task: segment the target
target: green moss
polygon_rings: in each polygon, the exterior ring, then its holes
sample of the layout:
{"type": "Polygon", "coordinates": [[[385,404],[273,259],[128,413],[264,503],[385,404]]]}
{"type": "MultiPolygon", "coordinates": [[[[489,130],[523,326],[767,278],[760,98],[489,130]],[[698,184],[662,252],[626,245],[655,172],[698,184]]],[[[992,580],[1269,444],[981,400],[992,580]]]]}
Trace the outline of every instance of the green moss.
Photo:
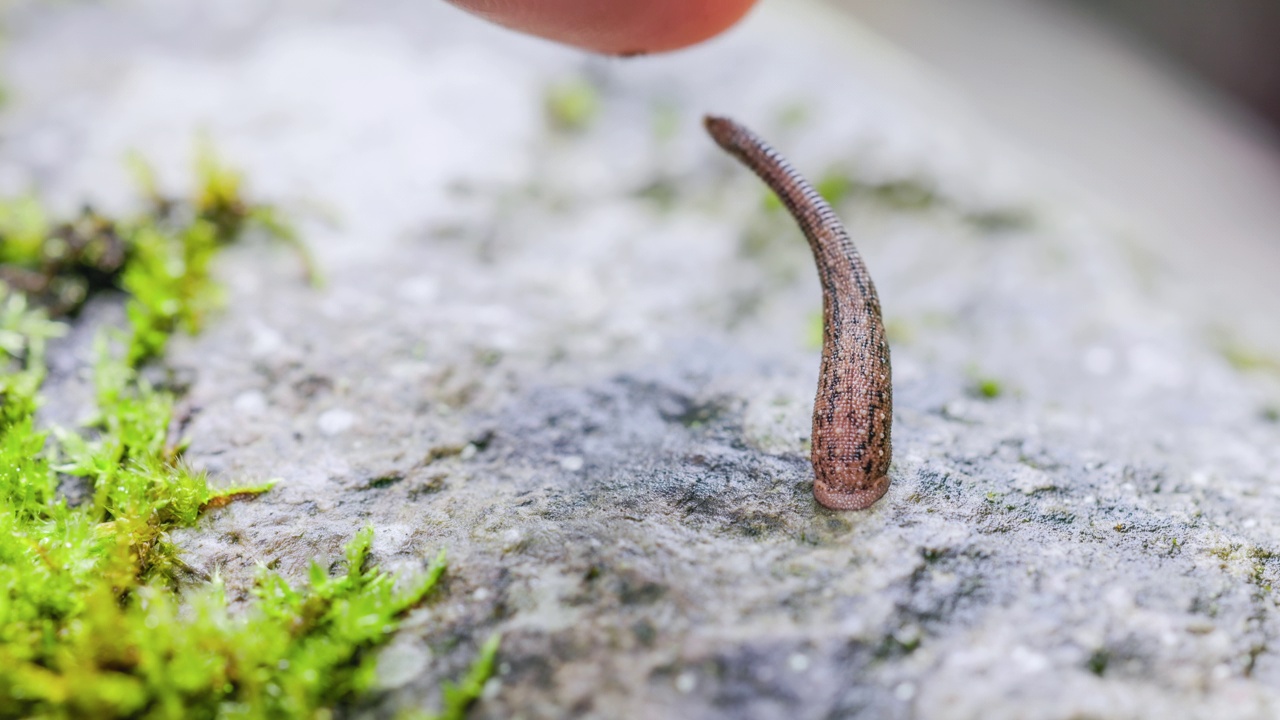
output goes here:
{"type": "Polygon", "coordinates": [[[596,86],[585,78],[573,78],[550,85],[546,90],[544,102],[547,118],[552,127],[562,131],[577,132],[587,129],[599,114],[600,108],[599,91],[596,86]]]}
{"type": "Polygon", "coordinates": [[[782,212],[785,208],[781,200],[772,190],[766,188],[762,191],[761,200],[761,206],[764,211],[768,213],[777,213],[782,212]]]}
{"type": "Polygon", "coordinates": [[[881,181],[870,180],[860,177],[848,167],[840,165],[830,167],[820,175],[814,187],[834,208],[855,197],[863,197],[895,210],[904,212],[929,210],[946,204],[930,183],[924,180],[910,178],[881,181]]]}
{"type": "Polygon", "coordinates": [[[1094,651],[1086,661],[1086,668],[1093,674],[1099,677],[1103,677],[1110,662],[1111,658],[1110,652],[1103,647],[1094,651]]]}
{"type": "Polygon", "coordinates": [[[4,240],[0,245],[0,262],[34,262],[39,258],[41,246],[48,235],[48,224],[42,205],[33,197],[26,196],[0,201],[0,235],[4,240]]]}
{"type": "Polygon", "coordinates": [[[1231,559],[1236,552],[1240,550],[1241,546],[1239,543],[1231,543],[1227,545],[1217,546],[1210,548],[1205,552],[1224,561],[1231,559]]]}
{"type": "Polygon", "coordinates": [[[816,311],[809,314],[805,327],[805,346],[810,349],[820,349],[824,341],[824,316],[822,311],[816,311]]]}
{"type": "MultiPolygon", "coordinates": [[[[1034,226],[1036,219],[1032,209],[1021,206],[1001,206],[984,209],[973,209],[940,190],[933,181],[927,178],[910,176],[883,180],[866,178],[859,175],[856,168],[842,162],[828,167],[814,182],[815,189],[835,208],[855,199],[863,199],[896,212],[906,213],[943,211],[952,213],[961,220],[982,233],[993,234],[1027,229],[1034,226]]],[[[779,212],[783,210],[782,202],[770,192],[764,198],[763,207],[768,212],[779,212]]]]}
{"type": "Polygon", "coordinates": [[[971,397],[983,400],[995,400],[1010,391],[1002,381],[984,372],[975,362],[966,368],[966,374],[968,378],[966,393],[971,397]]]}
{"type": "Polygon", "coordinates": [[[26,296],[12,291],[4,284],[0,282],[0,430],[30,419],[34,414],[36,407],[36,394],[45,374],[44,355],[47,341],[65,333],[65,326],[49,320],[41,312],[30,309],[26,296]]]}
{"type": "Polygon", "coordinates": [[[683,119],[679,104],[671,100],[661,100],[655,103],[651,109],[650,120],[651,128],[654,139],[661,144],[670,143],[678,136],[683,119]]]}
{"type": "Polygon", "coordinates": [[[467,708],[480,696],[486,683],[493,673],[501,638],[497,635],[493,635],[484,644],[466,676],[457,684],[446,682],[443,687],[443,708],[439,714],[427,717],[433,720],[462,720],[465,716],[467,708]]]}
{"type": "Polygon", "coordinates": [[[221,162],[206,141],[199,144],[196,159],[197,190],[186,206],[160,196],[149,168],[138,160],[133,161],[134,173],[152,203],[152,212],[134,221],[125,231],[129,260],[120,278],[120,285],[131,297],[126,311],[133,331],[128,351],[130,363],[136,364],[161,354],[169,338],[178,330],[193,333],[199,330],[204,316],[217,297],[211,275],[211,263],[219,250],[243,238],[248,230],[258,230],[292,246],[300,254],[309,279],[316,281],[313,263],[291,227],[282,221],[273,207],[250,202],[243,197],[243,175],[221,162]]]}
{"type": "Polygon", "coordinates": [[[817,182],[815,189],[833,206],[838,206],[845,201],[854,190],[854,185],[847,174],[842,172],[835,172],[828,170],[817,182]]]}
{"type": "Polygon", "coordinates": [[[886,336],[889,342],[894,345],[904,345],[911,344],[914,340],[916,335],[913,325],[905,319],[896,317],[890,317],[885,319],[885,328],[886,336]]]}
{"type": "Polygon", "coordinates": [[[998,380],[987,377],[978,377],[973,380],[970,390],[971,394],[982,399],[995,399],[1001,396],[1004,392],[1002,384],[998,380]]]}
{"type": "Polygon", "coordinates": [[[794,102],[780,108],[777,115],[777,124],[782,130],[787,130],[799,128],[811,121],[813,112],[810,106],[802,102],[794,102]]]}
{"type": "Polygon", "coordinates": [[[132,330],[127,353],[130,363],[135,365],[161,354],[168,340],[177,331],[195,332],[216,299],[210,266],[219,249],[243,239],[251,231],[261,232],[293,247],[301,258],[309,279],[317,278],[310,257],[294,232],[272,207],[244,199],[242,175],[220,162],[206,142],[198,146],[195,172],[198,186],[191,199],[170,198],[159,193],[152,170],[135,156],[129,164],[146,200],[147,210],[131,218],[109,219],[87,208],[79,217],[59,222],[51,221],[35,199],[0,200],[0,279],[56,316],[74,314],[93,293],[106,289],[124,290],[129,296],[127,312],[132,330]]]}
{"type": "Polygon", "coordinates": [[[1007,207],[965,212],[963,216],[965,221],[977,231],[987,234],[995,234],[1027,230],[1033,228],[1036,223],[1036,216],[1029,207],[1007,207]]]}
{"type": "Polygon", "coordinates": [[[320,566],[313,564],[309,586],[295,587],[270,571],[262,570],[254,590],[255,601],[249,612],[230,614],[221,581],[216,579],[182,601],[169,589],[153,584],[139,585],[122,597],[102,583],[91,583],[62,622],[34,629],[24,642],[10,642],[13,627],[0,648],[0,697],[8,697],[0,716],[185,718],[190,717],[317,717],[320,710],[370,687],[373,677],[373,655],[367,651],[384,641],[401,616],[429,593],[444,569],[442,558],[406,589],[397,591],[392,575],[364,567],[373,531],[365,529],[347,547],[347,572],[331,578],[320,566]]]}
{"type": "Polygon", "coordinates": [[[12,288],[29,295],[32,300],[57,315],[69,314],[79,308],[91,292],[110,285],[123,266],[126,256],[125,244],[112,223],[89,210],[70,220],[53,225],[39,204],[32,197],[0,201],[0,279],[12,288]]]}
{"type": "Polygon", "coordinates": [[[1224,337],[1219,339],[1218,346],[1219,351],[1232,367],[1241,372],[1263,372],[1275,374],[1280,374],[1280,359],[1253,348],[1248,347],[1242,343],[1224,337]]]}
{"type": "MultiPolygon", "coordinates": [[[[43,210],[25,200],[0,206],[0,245],[6,270],[54,279],[93,279],[87,265],[63,262],[71,249],[90,261],[116,237],[125,251],[111,280],[127,294],[129,331],[99,338],[94,369],[96,416],[82,429],[44,429],[36,423],[47,343],[66,329],[49,315],[63,306],[37,303],[31,295],[0,281],[0,718],[318,718],[372,686],[375,648],[389,639],[402,618],[434,589],[445,568],[443,553],[415,578],[398,578],[368,565],[373,528],[362,529],[346,547],[346,571],[333,575],[314,562],[307,583],[297,584],[261,567],[245,611],[231,612],[221,580],[185,563],[169,533],[196,524],[206,512],[268,491],[271,481],[220,489],[182,463],[180,440],[170,436],[175,396],[143,381],[136,364],[160,353],[176,330],[195,331],[215,289],[209,268],[217,251],[237,238],[262,209],[241,199],[239,177],[205,159],[201,168],[201,191],[185,208],[157,200],[148,214],[122,222],[94,216],[86,229],[63,232],[45,222],[43,210]],[[74,504],[58,491],[61,482],[79,483],[91,498],[74,504]],[[101,241],[76,244],[69,236],[101,241]]],[[[459,718],[492,672],[497,639],[488,643],[464,682],[445,687],[445,718],[459,718]]],[[[154,184],[143,188],[155,200],[154,184]]]]}
{"type": "MultiPolygon", "coordinates": [[[[141,382],[126,360],[100,343],[96,371],[98,415],[88,432],[59,431],[54,442],[34,424],[45,339],[58,333],[55,326],[9,291],[3,315],[5,372],[0,450],[0,609],[0,717],[314,717],[318,711],[370,687],[373,670],[371,649],[388,639],[401,617],[432,590],[445,568],[442,554],[421,577],[405,582],[366,565],[374,531],[366,527],[346,548],[346,573],[331,577],[320,564],[313,564],[308,585],[296,586],[262,568],[253,591],[256,600],[247,612],[231,614],[217,578],[183,597],[178,579],[190,571],[167,536],[171,529],[191,526],[209,509],[266,491],[271,484],[213,490],[203,475],[185,468],[166,445],[174,398],[141,382]],[[57,493],[59,473],[80,477],[93,488],[93,501],[73,506],[57,493]]],[[[465,683],[450,696],[455,705],[475,689],[465,683]]]]}
{"type": "MultiPolygon", "coordinates": [[[[814,189],[834,207],[838,207],[847,200],[862,187],[853,180],[848,173],[841,169],[827,169],[814,184],[814,189]]],[[[765,189],[762,201],[762,206],[765,211],[771,213],[782,212],[785,208],[780,198],[771,190],[765,189]]]]}
{"type": "Polygon", "coordinates": [[[918,627],[905,627],[894,633],[890,633],[885,635],[874,651],[874,656],[877,661],[887,661],[908,656],[918,649],[923,639],[923,634],[918,627]]]}

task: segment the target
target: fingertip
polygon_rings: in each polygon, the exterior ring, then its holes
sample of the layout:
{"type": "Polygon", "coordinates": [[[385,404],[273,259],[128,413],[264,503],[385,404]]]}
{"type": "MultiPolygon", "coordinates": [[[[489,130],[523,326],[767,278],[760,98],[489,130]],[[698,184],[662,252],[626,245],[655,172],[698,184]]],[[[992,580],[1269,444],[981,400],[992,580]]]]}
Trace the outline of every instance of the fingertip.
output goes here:
{"type": "Polygon", "coordinates": [[[636,0],[603,2],[599,0],[449,0],[452,4],[506,27],[596,52],[619,56],[631,56],[676,50],[701,42],[722,32],[740,20],[757,0],[636,0]]]}

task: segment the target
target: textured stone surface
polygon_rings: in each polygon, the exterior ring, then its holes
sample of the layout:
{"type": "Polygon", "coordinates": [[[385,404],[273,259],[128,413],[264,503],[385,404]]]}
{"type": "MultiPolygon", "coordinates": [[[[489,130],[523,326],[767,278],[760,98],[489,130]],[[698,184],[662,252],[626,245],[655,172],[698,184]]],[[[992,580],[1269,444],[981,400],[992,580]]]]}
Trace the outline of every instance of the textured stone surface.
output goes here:
{"type": "MultiPolygon", "coordinates": [[[[354,714],[385,718],[402,706],[435,706],[440,679],[458,676],[489,632],[504,634],[499,669],[474,717],[906,718],[1269,717],[1280,711],[1275,583],[1280,579],[1280,389],[1273,365],[1235,325],[1267,318],[1270,307],[1225,311],[1199,302],[1193,273],[1162,260],[1162,246],[1099,221],[1000,145],[940,88],[855,28],[800,2],[771,4],[726,39],[671,58],[599,61],[483,26],[440,3],[161,3],[28,8],[15,16],[7,61],[15,100],[3,121],[4,184],[37,188],[67,208],[86,196],[112,206],[129,197],[120,158],[131,147],[154,160],[168,186],[180,186],[195,132],[205,131],[262,193],[298,216],[329,280],[324,290],[307,289],[287,253],[252,243],[226,256],[227,307],[201,337],[179,341],[169,364],[192,383],[191,461],[222,481],[280,478],[267,496],[222,510],[179,538],[192,565],[219,571],[243,591],[258,561],[300,574],[311,557],[331,558],[359,526],[375,525],[377,559],[389,568],[418,569],[443,546],[452,559],[444,594],[416,614],[382,656],[382,689],[354,714]],[[896,386],[894,487],[865,513],[831,513],[813,502],[807,438],[818,356],[813,325],[821,301],[805,243],[785,219],[762,208],[763,189],[700,134],[701,111],[730,113],[759,130],[813,177],[842,167],[856,188],[839,208],[875,276],[890,327],[896,386]],[[600,112],[583,131],[557,130],[544,113],[548,89],[569,81],[597,87],[600,112]]],[[[90,333],[81,329],[59,351],[54,415],[74,417],[74,378],[90,333]]]]}

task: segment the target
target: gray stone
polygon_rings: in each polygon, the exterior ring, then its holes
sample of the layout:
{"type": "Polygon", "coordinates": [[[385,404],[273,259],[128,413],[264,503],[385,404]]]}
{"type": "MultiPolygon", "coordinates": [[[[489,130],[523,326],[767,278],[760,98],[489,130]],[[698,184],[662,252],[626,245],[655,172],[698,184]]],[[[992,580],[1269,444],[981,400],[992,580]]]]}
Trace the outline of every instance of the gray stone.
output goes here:
{"type": "Polygon", "coordinates": [[[154,161],[165,184],[179,187],[197,130],[246,171],[251,188],[296,216],[328,279],[324,290],[307,288],[289,255],[258,242],[230,250],[220,268],[229,302],[201,336],[178,341],[168,362],[193,377],[190,461],[224,483],[281,479],[268,495],[217,512],[178,538],[195,567],[217,567],[232,589],[248,588],[257,561],[302,578],[310,558],[333,559],[358,527],[376,526],[375,559],[392,570],[419,571],[444,547],[451,566],[437,598],[413,614],[382,658],[382,687],[360,712],[387,718],[403,707],[436,707],[441,680],[459,677],[489,633],[503,634],[498,672],[472,716],[486,718],[994,718],[1273,717],[1280,709],[1275,582],[1280,581],[1280,384],[1273,369],[1248,372],[1233,349],[1263,341],[1235,330],[1274,316],[1273,306],[1201,304],[1195,277],[1161,259],[1181,238],[1132,236],[1042,175],[917,69],[847,22],[802,2],[767,4],[733,34],[687,53],[630,62],[597,60],[486,26],[438,2],[200,4],[169,1],[27,8],[15,15],[8,58],[15,103],[4,120],[2,152],[56,202],[120,204],[128,195],[119,158],[133,147],[154,161]],[[701,135],[700,112],[730,113],[770,138],[813,178],[842,167],[856,190],[840,208],[877,281],[891,330],[896,387],[894,487],[869,512],[836,514],[814,504],[806,446],[818,358],[810,336],[821,299],[803,240],[785,217],[762,210],[763,188],[701,135]],[[598,90],[601,113],[580,133],[556,130],[543,113],[548,86],[583,80],[598,90]]]}

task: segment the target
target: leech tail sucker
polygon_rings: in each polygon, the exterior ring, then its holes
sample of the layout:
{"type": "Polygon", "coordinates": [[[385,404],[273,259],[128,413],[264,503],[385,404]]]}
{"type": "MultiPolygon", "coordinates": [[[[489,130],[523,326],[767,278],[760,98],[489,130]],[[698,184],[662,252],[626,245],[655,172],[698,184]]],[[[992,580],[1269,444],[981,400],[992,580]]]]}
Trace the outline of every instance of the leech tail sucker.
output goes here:
{"type": "Polygon", "coordinates": [[[716,143],[751,169],[776,193],[798,224],[810,244],[823,290],[824,336],[820,374],[813,412],[812,458],[815,474],[814,494],[818,502],[829,508],[840,510],[866,509],[888,492],[891,455],[892,394],[889,348],[886,340],[879,300],[869,273],[848,234],[828,203],[781,155],[751,131],[731,119],[707,116],[703,122],[716,143]]]}

